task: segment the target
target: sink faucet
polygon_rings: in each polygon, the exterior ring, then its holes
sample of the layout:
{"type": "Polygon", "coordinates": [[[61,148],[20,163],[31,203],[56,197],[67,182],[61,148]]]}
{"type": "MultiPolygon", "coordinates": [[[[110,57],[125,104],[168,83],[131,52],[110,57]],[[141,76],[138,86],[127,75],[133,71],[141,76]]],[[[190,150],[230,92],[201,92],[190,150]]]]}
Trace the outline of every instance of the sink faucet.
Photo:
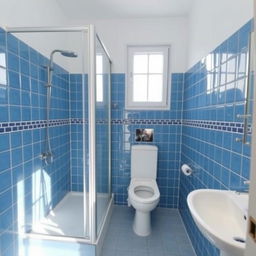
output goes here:
{"type": "Polygon", "coordinates": [[[249,188],[250,182],[251,181],[247,180],[243,182],[243,184],[248,186],[246,188],[244,187],[239,188],[235,189],[235,192],[240,194],[241,193],[249,193],[249,188]]]}

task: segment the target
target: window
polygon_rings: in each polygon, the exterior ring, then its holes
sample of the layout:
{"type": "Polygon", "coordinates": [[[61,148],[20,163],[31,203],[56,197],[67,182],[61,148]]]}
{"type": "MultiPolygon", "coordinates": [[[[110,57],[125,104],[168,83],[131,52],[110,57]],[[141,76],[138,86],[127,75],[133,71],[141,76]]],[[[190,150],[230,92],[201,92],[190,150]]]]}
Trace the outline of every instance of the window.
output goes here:
{"type": "Polygon", "coordinates": [[[103,55],[97,54],[96,57],[96,102],[103,102],[103,55]]]}
{"type": "Polygon", "coordinates": [[[127,77],[126,100],[126,109],[169,109],[168,84],[168,65],[170,46],[128,46],[128,72],[127,77]]]}

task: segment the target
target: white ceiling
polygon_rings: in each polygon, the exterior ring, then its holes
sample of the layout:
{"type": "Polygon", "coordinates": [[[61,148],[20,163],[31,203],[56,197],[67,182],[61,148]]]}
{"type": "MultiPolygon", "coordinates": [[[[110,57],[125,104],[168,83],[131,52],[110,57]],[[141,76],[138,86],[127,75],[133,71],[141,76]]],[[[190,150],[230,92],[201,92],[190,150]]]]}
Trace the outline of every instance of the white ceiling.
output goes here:
{"type": "Polygon", "coordinates": [[[97,19],[109,19],[132,18],[141,18],[181,16],[187,15],[193,3],[193,0],[56,0],[57,4],[59,5],[63,12],[63,14],[72,19],[88,19],[92,18],[97,19]]]}

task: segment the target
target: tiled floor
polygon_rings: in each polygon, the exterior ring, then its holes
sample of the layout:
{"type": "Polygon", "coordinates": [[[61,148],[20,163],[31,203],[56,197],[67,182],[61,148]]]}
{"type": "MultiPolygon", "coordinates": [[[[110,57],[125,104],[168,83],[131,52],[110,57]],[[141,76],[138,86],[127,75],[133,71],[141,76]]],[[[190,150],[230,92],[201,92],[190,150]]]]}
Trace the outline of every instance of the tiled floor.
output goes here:
{"type": "Polygon", "coordinates": [[[157,208],[152,214],[152,232],[150,236],[146,237],[140,237],[134,234],[132,227],[134,212],[132,208],[121,206],[115,206],[111,220],[108,232],[105,239],[102,252],[102,256],[196,256],[191,245],[179,214],[178,210],[157,208]]]}

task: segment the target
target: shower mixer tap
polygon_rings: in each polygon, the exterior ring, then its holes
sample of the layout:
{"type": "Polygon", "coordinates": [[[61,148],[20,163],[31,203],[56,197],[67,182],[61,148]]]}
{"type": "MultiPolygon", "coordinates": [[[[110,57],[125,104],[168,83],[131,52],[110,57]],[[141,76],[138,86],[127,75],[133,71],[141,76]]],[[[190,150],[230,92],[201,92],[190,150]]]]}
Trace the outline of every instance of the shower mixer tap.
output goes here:
{"type": "Polygon", "coordinates": [[[45,161],[46,164],[52,163],[53,161],[53,156],[52,152],[51,152],[47,151],[49,152],[44,152],[40,154],[40,159],[44,161],[45,161]]]}

